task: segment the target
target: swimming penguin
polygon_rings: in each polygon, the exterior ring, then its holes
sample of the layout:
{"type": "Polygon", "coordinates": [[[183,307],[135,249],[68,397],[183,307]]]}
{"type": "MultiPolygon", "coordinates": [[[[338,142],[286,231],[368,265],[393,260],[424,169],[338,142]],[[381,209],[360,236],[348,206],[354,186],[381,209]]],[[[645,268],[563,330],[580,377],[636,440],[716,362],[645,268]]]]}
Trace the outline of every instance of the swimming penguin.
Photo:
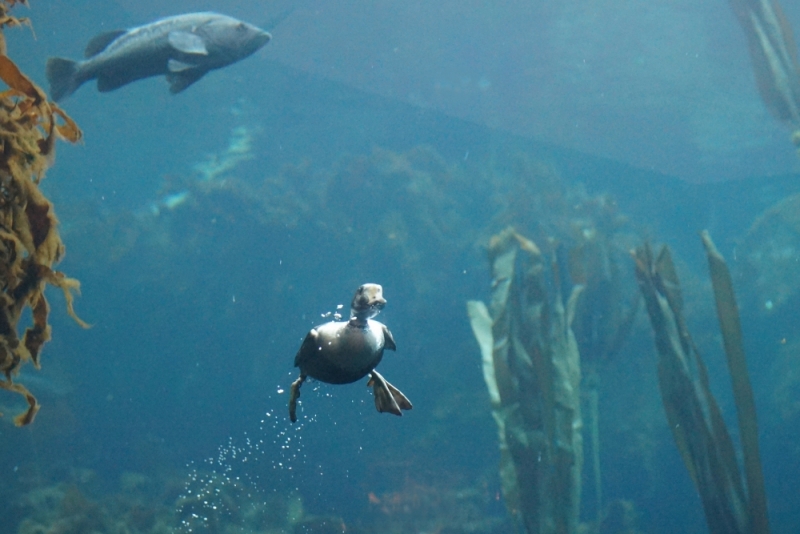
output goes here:
{"type": "Polygon", "coordinates": [[[402,393],[383,378],[374,368],[380,363],[385,348],[396,351],[396,345],[390,330],[381,323],[373,320],[385,306],[381,284],[368,283],[358,287],[351,304],[351,315],[349,321],[333,321],[313,328],[306,336],[295,358],[294,366],[300,368],[300,377],[291,384],[289,407],[290,421],[296,422],[296,402],[300,395],[300,387],[308,377],[332,384],[345,384],[354,382],[369,374],[370,379],[366,386],[372,386],[377,410],[401,416],[401,410],[411,410],[412,404],[402,393]]]}

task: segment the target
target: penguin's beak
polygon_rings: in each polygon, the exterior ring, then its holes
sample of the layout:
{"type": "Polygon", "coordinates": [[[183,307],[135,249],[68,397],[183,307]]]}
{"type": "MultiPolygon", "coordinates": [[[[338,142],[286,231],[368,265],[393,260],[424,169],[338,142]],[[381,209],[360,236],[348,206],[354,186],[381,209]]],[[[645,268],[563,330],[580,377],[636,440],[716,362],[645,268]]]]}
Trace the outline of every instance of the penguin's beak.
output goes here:
{"type": "Polygon", "coordinates": [[[369,314],[373,317],[377,316],[382,310],[386,304],[386,300],[382,298],[374,298],[368,303],[369,314]]]}
{"type": "Polygon", "coordinates": [[[382,287],[378,284],[363,284],[357,291],[351,304],[351,313],[361,317],[365,317],[369,315],[373,317],[379,313],[385,305],[387,301],[383,298],[382,287]]]}

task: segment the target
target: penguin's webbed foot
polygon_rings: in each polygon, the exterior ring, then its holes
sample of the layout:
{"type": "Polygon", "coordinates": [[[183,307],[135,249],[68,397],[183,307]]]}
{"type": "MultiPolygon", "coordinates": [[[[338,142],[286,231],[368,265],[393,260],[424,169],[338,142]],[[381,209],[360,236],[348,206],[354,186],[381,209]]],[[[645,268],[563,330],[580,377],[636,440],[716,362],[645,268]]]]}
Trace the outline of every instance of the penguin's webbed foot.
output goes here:
{"type": "Polygon", "coordinates": [[[372,386],[377,410],[382,413],[386,411],[395,415],[402,416],[401,410],[408,410],[412,409],[412,405],[405,395],[383,378],[378,372],[373,370],[367,386],[372,386]]]}
{"type": "Polygon", "coordinates": [[[297,420],[296,413],[296,408],[297,400],[300,396],[300,388],[302,384],[305,380],[307,376],[301,375],[298,379],[293,382],[290,388],[289,408],[289,412],[290,420],[293,424],[297,420]]]}

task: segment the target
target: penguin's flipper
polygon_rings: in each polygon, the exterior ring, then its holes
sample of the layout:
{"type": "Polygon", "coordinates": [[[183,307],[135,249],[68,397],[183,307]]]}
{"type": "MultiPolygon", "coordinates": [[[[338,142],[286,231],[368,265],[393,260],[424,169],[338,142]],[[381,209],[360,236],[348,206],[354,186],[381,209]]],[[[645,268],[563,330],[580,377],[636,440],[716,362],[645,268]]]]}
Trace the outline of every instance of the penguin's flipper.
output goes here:
{"type": "Polygon", "coordinates": [[[400,416],[402,416],[401,410],[408,410],[412,409],[412,405],[405,395],[383,378],[376,370],[371,371],[371,377],[367,385],[372,386],[377,410],[382,413],[387,412],[400,416]]]}

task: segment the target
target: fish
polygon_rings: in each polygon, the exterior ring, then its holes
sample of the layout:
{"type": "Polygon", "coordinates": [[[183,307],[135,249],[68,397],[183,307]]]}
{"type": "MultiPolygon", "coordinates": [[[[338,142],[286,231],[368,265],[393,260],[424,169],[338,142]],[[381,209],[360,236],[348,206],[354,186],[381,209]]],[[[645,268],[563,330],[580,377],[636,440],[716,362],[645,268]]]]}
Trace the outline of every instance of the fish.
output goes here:
{"type": "Polygon", "coordinates": [[[115,30],[102,33],[91,39],[85,50],[85,60],[79,61],[58,57],[50,57],[45,66],[52,100],[57,102],[72,94],[85,82],[96,79],[98,92],[109,92],[138,80],[165,74],[171,94],[179,93],[203,77],[207,72],[233,64],[255,53],[271,40],[271,34],[255,26],[228,16],[212,12],[198,12],[163,18],[148,24],[127,30],[115,30]]]}

